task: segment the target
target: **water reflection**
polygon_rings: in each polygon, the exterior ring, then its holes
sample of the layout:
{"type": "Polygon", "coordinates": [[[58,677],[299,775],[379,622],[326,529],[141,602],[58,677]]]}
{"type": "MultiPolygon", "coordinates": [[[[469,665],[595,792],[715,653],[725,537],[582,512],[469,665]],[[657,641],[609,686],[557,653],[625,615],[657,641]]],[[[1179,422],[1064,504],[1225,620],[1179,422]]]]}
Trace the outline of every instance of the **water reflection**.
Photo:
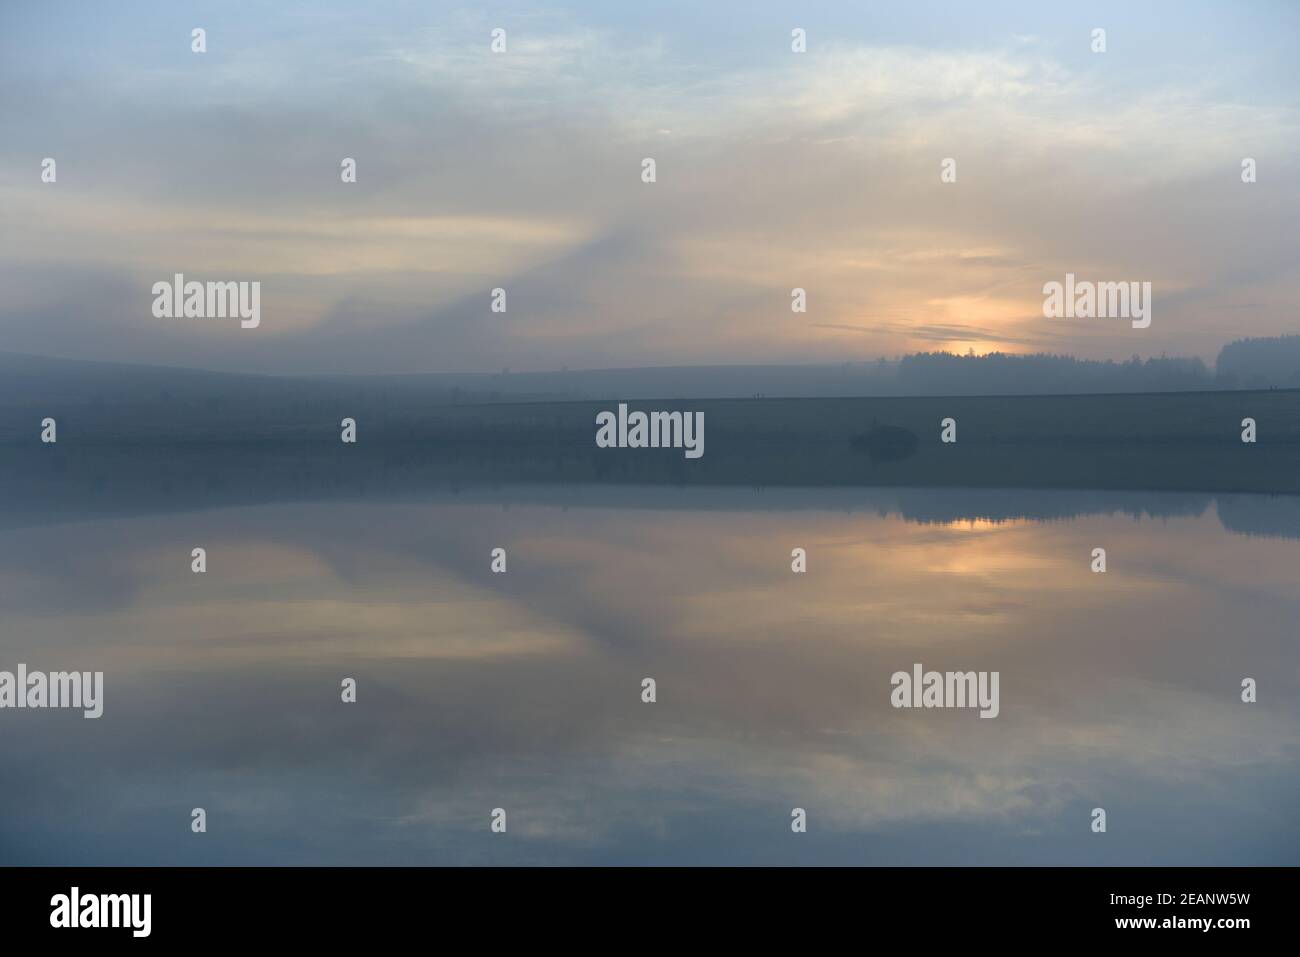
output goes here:
{"type": "Polygon", "coordinates": [[[107,507],[84,519],[9,521],[0,536],[0,665],[106,671],[105,717],[23,710],[0,713],[0,861],[7,863],[1297,863],[1299,696],[1295,631],[1300,515],[1292,498],[1014,490],[771,490],[517,486],[345,502],[282,503],[160,513],[107,507]],[[889,706],[889,675],[918,661],[935,668],[1001,671],[1001,716],[989,722],[968,711],[896,711],[889,706]],[[1088,810],[1107,807],[1110,833],[1090,834],[1088,810]],[[209,834],[190,834],[189,810],[207,808],[209,834]],[[808,809],[809,834],[790,833],[790,808],[808,809]],[[358,704],[339,702],[341,677],[358,678],[358,704]],[[1260,703],[1240,702],[1242,677],[1260,680],[1260,703]],[[488,832],[491,808],[508,809],[509,833],[488,832]],[[190,573],[190,548],[207,547],[208,573],[190,573]],[[489,550],[507,548],[508,573],[490,574],[489,550]],[[1107,548],[1107,574],[1089,572],[1091,549],[1107,548]],[[807,549],[808,573],[790,573],[791,548],[807,549]],[[658,703],[640,702],[642,677],[657,678],[658,703]]]}

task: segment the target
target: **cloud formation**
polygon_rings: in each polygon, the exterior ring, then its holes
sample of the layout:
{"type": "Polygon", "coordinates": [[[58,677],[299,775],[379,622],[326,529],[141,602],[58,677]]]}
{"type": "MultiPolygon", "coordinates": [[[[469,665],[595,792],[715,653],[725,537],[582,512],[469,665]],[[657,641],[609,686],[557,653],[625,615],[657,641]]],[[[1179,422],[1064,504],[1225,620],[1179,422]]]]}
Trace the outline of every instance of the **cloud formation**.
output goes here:
{"type": "Polygon", "coordinates": [[[555,5],[546,13],[400,5],[376,12],[347,5],[226,6],[191,13],[149,3],[115,11],[72,5],[53,18],[6,8],[2,20],[0,194],[4,207],[0,349],[51,355],[277,372],[406,372],[863,359],[921,349],[1051,351],[1110,358],[1163,352],[1212,358],[1228,339],[1294,331],[1298,86],[1275,35],[1300,24],[1286,5],[1252,7],[1223,28],[1206,11],[1101,9],[1110,51],[1090,54],[1087,23],[1027,6],[947,13],[962,29],[910,14],[883,29],[867,12],[747,10],[742,30],[726,6],[638,12],[555,5]],[[174,275],[262,281],[265,320],[255,335],[220,323],[161,324],[149,314],[151,283],[174,275]],[[1154,283],[1155,321],[1139,335],[1124,323],[1043,319],[1041,285],[1064,275],[1154,283]],[[189,52],[192,26],[208,29],[209,53],[189,52]],[[808,28],[808,53],[790,53],[791,27],[808,28]],[[489,30],[507,28],[508,52],[490,53],[489,30]],[[40,183],[40,160],[58,159],[58,183],[40,183]],[[339,182],[342,157],[358,160],[357,184],[339,182]],[[791,288],[808,290],[808,314],[790,312],[791,288]],[[1243,156],[1259,161],[1259,182],[1239,181],[1243,156]],[[494,287],[509,291],[508,313],[488,310],[494,287]],[[942,158],[957,159],[958,182],[940,183],[942,158]],[[641,160],[656,158],[658,182],[640,182],[641,160]]]}

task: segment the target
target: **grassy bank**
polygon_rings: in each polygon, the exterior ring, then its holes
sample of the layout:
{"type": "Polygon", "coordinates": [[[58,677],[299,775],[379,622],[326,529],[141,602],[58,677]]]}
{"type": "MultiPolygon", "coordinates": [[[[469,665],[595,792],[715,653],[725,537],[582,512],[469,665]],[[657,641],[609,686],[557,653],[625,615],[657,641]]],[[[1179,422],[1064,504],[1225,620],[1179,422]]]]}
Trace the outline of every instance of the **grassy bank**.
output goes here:
{"type": "Polygon", "coordinates": [[[0,407],[0,434],[6,444],[0,478],[10,495],[52,481],[137,482],[236,488],[242,483],[279,484],[288,495],[337,482],[418,487],[422,483],[533,482],[598,482],[759,486],[912,485],[922,486],[1119,488],[1233,492],[1300,493],[1300,391],[1024,397],[709,400],[632,403],[632,408],[704,411],[705,455],[688,461],[680,450],[595,448],[595,415],[610,403],[581,402],[442,406],[410,402],[371,404],[355,397],[272,404],[232,395],[218,408],[186,410],[155,401],[98,405],[49,397],[40,416],[35,408],[0,407]],[[58,418],[58,445],[41,445],[38,424],[44,414],[58,418]],[[339,441],[339,420],[346,415],[357,419],[358,444],[346,446],[339,441]],[[1258,423],[1258,443],[1242,444],[1240,422],[1248,416],[1258,423]],[[939,441],[943,418],[957,420],[957,443],[939,441]]]}

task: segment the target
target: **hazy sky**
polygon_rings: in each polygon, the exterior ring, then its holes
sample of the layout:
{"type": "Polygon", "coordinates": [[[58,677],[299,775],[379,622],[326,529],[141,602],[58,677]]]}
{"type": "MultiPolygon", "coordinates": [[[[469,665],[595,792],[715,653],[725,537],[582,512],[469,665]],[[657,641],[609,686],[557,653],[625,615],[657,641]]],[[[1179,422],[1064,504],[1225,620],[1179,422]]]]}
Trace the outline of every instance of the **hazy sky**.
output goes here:
{"type": "Polygon", "coordinates": [[[1212,358],[1233,337],[1297,332],[1300,144],[1300,6],[1288,3],[733,3],[447,4],[432,3],[170,3],[0,4],[0,351],[257,371],[462,371],[865,359],[923,349],[1049,351],[1115,358],[1164,353],[1212,358]],[[231,320],[154,319],[151,286],[179,271],[189,279],[261,281],[262,326],[252,331],[231,320]],[[1118,319],[1043,319],[1042,285],[1072,272],[1082,279],[1153,283],[1153,323],[1141,331],[1118,319]],[[790,312],[790,289],[808,290],[808,314],[790,312]],[[507,289],[508,312],[489,311],[491,288],[507,289]],[[1258,183],[1241,183],[1242,157],[1258,161],[1258,183]],[[358,183],[340,182],[342,158],[357,159],[358,183]],[[190,52],[192,27],[206,29],[208,53],[190,52]],[[40,182],[42,158],[57,159],[57,183],[40,182]],[[940,182],[942,158],[957,159],[957,183],[940,182]],[[489,51],[492,28],[507,30],[507,53],[489,51]],[[1090,52],[1092,28],[1106,28],[1107,53],[1090,52]],[[807,30],[808,53],[790,52],[793,28],[807,30]],[[657,183],[641,182],[642,158],[657,160],[657,183]]]}

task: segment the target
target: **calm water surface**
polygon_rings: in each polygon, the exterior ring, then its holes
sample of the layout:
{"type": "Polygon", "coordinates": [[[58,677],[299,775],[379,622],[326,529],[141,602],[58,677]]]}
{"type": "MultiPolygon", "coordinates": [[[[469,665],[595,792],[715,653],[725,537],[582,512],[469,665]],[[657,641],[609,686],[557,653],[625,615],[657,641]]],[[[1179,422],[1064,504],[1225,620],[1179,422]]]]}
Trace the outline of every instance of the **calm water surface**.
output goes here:
{"type": "Polygon", "coordinates": [[[476,864],[495,863],[1300,864],[1300,656],[1296,649],[1300,514],[1294,499],[1081,492],[544,488],[515,487],[388,501],[267,505],[25,523],[18,511],[0,529],[0,668],[104,670],[105,715],[29,710],[0,712],[0,864],[476,864]],[[989,721],[968,710],[905,711],[890,707],[890,675],[917,662],[938,670],[999,670],[1002,713],[989,721]],[[207,548],[208,573],[190,573],[190,548],[207,548]],[[1240,702],[1241,678],[1259,680],[1259,703],[1240,702]],[[208,810],[208,834],[190,833],[191,808],[208,810]],[[1108,834],[1090,833],[1090,810],[1107,808],[1108,834]],[[809,833],[791,834],[790,811],[807,808],[809,833]],[[1089,572],[1092,548],[1107,548],[1109,572],[1089,572]],[[507,548],[508,573],[490,573],[489,552],[507,548]],[[808,573],[790,573],[793,547],[808,549],[808,573]],[[357,704],[339,701],[343,677],[358,679],[357,704]],[[508,834],[489,832],[494,807],[508,810],[508,834]],[[641,679],[657,680],[658,703],[640,702],[641,679]]]}

